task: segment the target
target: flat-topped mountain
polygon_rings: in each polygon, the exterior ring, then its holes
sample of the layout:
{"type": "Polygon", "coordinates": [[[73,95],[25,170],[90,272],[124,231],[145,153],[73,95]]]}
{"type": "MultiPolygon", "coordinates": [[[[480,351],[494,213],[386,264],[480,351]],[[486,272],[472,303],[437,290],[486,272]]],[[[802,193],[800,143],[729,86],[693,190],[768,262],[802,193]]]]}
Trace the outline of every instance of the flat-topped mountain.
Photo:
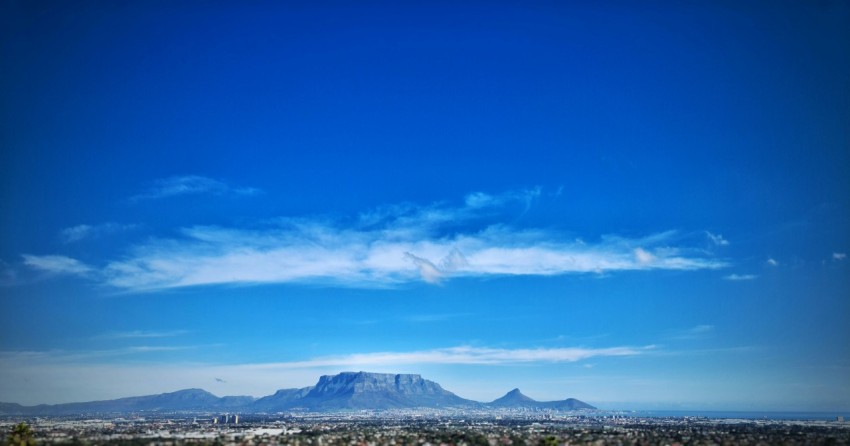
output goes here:
{"type": "Polygon", "coordinates": [[[51,405],[23,406],[13,403],[0,403],[0,415],[59,415],[101,413],[122,413],[146,411],[168,412],[173,411],[223,411],[249,413],[286,411],[293,410],[325,411],[370,409],[375,410],[410,408],[453,408],[502,409],[509,408],[561,410],[594,409],[594,407],[574,399],[546,402],[538,402],[524,395],[517,389],[494,401],[486,404],[462,398],[442,388],[438,383],[424,379],[418,374],[391,374],[360,372],[344,372],[339,374],[322,376],[316,386],[294,389],[282,389],[271,395],[257,399],[249,396],[231,396],[219,397],[200,389],[189,389],[156,395],[133,397],[102,401],[51,405]]]}
{"type": "Polygon", "coordinates": [[[516,388],[502,397],[487,404],[487,406],[497,408],[515,408],[538,409],[570,410],[589,409],[595,409],[595,407],[576,399],[571,398],[564,400],[541,402],[533,399],[521,393],[520,389],[516,388]]]}
{"type": "Polygon", "coordinates": [[[424,407],[454,407],[472,405],[477,403],[462,398],[444,389],[437,383],[424,379],[419,375],[366,373],[368,372],[346,372],[331,376],[322,376],[316,386],[296,404],[313,410],[343,409],[382,409],[424,407]]]}

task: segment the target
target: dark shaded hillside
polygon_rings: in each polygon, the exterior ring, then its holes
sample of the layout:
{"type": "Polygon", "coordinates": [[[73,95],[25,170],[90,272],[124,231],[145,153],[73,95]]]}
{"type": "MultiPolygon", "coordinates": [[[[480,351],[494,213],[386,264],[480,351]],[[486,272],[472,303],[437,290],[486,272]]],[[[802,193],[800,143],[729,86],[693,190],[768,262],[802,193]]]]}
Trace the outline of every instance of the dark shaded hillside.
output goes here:
{"type": "Polygon", "coordinates": [[[499,408],[513,408],[542,409],[561,410],[563,411],[585,409],[595,409],[595,407],[576,399],[571,398],[563,400],[543,402],[537,401],[521,393],[520,389],[514,389],[502,397],[487,404],[488,407],[499,408]]]}
{"type": "Polygon", "coordinates": [[[131,397],[111,400],[51,405],[41,405],[29,407],[4,403],[0,408],[4,414],[64,415],[92,413],[119,413],[145,411],[181,411],[244,408],[254,402],[254,398],[249,396],[230,396],[221,398],[201,389],[187,389],[174,392],[148,396],[131,397]]]}

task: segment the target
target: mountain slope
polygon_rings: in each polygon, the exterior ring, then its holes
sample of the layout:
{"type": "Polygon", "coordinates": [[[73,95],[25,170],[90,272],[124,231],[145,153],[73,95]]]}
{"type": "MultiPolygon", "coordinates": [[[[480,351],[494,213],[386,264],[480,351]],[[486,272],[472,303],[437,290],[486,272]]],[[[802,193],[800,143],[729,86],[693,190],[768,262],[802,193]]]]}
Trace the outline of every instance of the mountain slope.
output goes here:
{"type": "Polygon", "coordinates": [[[284,410],[293,407],[296,403],[307,395],[314,387],[309,387],[278,390],[275,394],[257,399],[251,406],[252,411],[265,412],[272,412],[284,410]]]}
{"type": "Polygon", "coordinates": [[[556,401],[546,402],[542,403],[544,408],[566,411],[573,410],[579,410],[584,409],[593,410],[597,408],[580,400],[572,398],[568,398],[568,399],[556,401]]]}
{"type": "Polygon", "coordinates": [[[540,403],[521,393],[521,392],[517,387],[502,397],[487,404],[492,407],[522,407],[536,405],[540,403]]]}
{"type": "Polygon", "coordinates": [[[521,393],[519,389],[514,389],[502,397],[486,404],[489,407],[495,408],[538,409],[564,410],[595,409],[595,407],[576,399],[572,398],[564,400],[543,402],[537,401],[521,393]]]}
{"type": "Polygon", "coordinates": [[[8,407],[0,406],[4,413],[15,414],[64,415],[73,414],[126,412],[145,411],[178,411],[243,408],[252,403],[255,398],[247,396],[234,396],[221,398],[201,389],[187,389],[174,392],[156,395],[132,397],[110,400],[50,405],[8,407]]]}

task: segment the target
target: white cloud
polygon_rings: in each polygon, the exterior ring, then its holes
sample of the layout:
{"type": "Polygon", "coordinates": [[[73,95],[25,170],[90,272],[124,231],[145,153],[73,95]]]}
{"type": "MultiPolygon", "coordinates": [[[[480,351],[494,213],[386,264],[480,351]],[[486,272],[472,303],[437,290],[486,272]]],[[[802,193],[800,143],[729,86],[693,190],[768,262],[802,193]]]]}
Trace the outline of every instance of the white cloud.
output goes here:
{"type": "Polygon", "coordinates": [[[139,226],[130,224],[124,225],[110,222],[97,225],[93,225],[83,224],[63,229],[60,233],[64,242],[69,243],[75,242],[89,238],[95,238],[123,231],[132,230],[139,226]]]}
{"type": "Polygon", "coordinates": [[[459,318],[471,317],[472,313],[444,313],[442,314],[428,314],[410,315],[403,318],[404,321],[410,323],[428,323],[440,321],[446,321],[459,318]]]}
{"type": "Polygon", "coordinates": [[[472,208],[479,208],[491,205],[494,201],[494,199],[491,195],[479,192],[466,195],[465,204],[472,208]]]}
{"type": "Polygon", "coordinates": [[[834,252],[832,255],[833,260],[840,261],[846,259],[847,256],[846,253],[842,253],[834,252]]]}
{"type": "Polygon", "coordinates": [[[449,255],[442,259],[441,264],[442,268],[446,271],[451,272],[460,270],[469,267],[469,263],[465,256],[456,248],[449,253],[449,255]]]}
{"type": "Polygon", "coordinates": [[[654,256],[641,248],[635,248],[634,253],[635,257],[639,264],[649,264],[655,260],[654,256]]]}
{"type": "Polygon", "coordinates": [[[466,196],[465,201],[466,206],[472,209],[478,209],[488,207],[498,207],[510,202],[518,202],[524,205],[526,211],[530,208],[534,201],[541,196],[541,187],[536,188],[514,191],[496,195],[479,192],[472,193],[466,196]]]}
{"type": "Polygon", "coordinates": [[[5,286],[15,284],[17,281],[17,277],[18,275],[16,270],[3,260],[0,260],[0,286],[5,286]]]}
{"type": "Polygon", "coordinates": [[[708,333],[714,331],[715,326],[711,325],[704,324],[702,325],[698,325],[688,330],[687,331],[688,334],[696,334],[700,335],[708,333]]]}
{"type": "Polygon", "coordinates": [[[502,349],[459,346],[455,347],[407,352],[388,352],[366,353],[317,358],[304,361],[285,362],[259,365],[263,367],[286,369],[339,366],[348,367],[374,367],[395,366],[415,364],[420,365],[427,364],[504,365],[526,363],[545,363],[574,362],[594,357],[633,356],[644,354],[652,350],[654,346],[635,347],[587,348],[549,348],[527,349],[502,349]]]}
{"type": "Polygon", "coordinates": [[[642,248],[629,248],[629,243],[586,245],[556,242],[557,235],[545,232],[529,233],[501,229],[430,239],[417,231],[400,231],[394,230],[362,231],[330,227],[318,224],[294,229],[251,231],[207,227],[188,230],[189,239],[159,241],[138,247],[130,258],[111,262],[104,270],[108,283],[121,288],[141,289],[164,288],[222,283],[251,283],[328,281],[349,286],[383,286],[407,282],[418,278],[434,283],[450,276],[525,275],[546,275],[631,270],[669,269],[688,270],[722,267],[724,262],[657,251],[654,255],[642,248]]]}
{"type": "Polygon", "coordinates": [[[778,266],[779,264],[780,263],[776,260],[772,258],[770,258],[767,260],[767,264],[771,266],[778,266]]]}
{"type": "MultiPolygon", "coordinates": [[[[648,353],[655,349],[654,345],[637,347],[623,346],[600,348],[571,347],[567,348],[540,348],[510,349],[464,346],[402,352],[375,352],[319,357],[298,361],[251,364],[244,364],[240,367],[254,368],[296,369],[334,367],[379,367],[409,365],[413,364],[422,365],[432,364],[441,365],[455,364],[476,365],[509,365],[527,363],[549,363],[574,362],[596,357],[635,356],[648,353]]],[[[115,349],[84,351],[44,351],[0,352],[0,359],[10,362],[21,361],[39,361],[55,363],[72,363],[76,361],[157,352],[175,351],[199,348],[201,346],[132,346],[115,349]]]]}
{"type": "Polygon", "coordinates": [[[420,274],[425,281],[431,283],[438,283],[441,279],[443,274],[433,263],[426,259],[418,257],[408,252],[405,252],[405,257],[411,260],[416,265],[419,270],[420,274]]]}
{"type": "Polygon", "coordinates": [[[196,349],[203,346],[193,345],[136,345],[109,349],[72,351],[62,350],[36,351],[12,351],[0,352],[0,362],[11,364],[18,362],[27,363],[60,364],[112,362],[116,360],[125,359],[133,360],[144,357],[152,353],[172,352],[196,349]]]}
{"type": "Polygon", "coordinates": [[[167,178],[155,180],[149,188],[141,193],[131,197],[131,201],[147,199],[156,199],[182,195],[201,194],[232,195],[253,195],[259,193],[259,189],[248,187],[234,187],[222,181],[206,177],[195,175],[188,175],[186,176],[174,176],[167,178]]]}
{"type": "Polygon", "coordinates": [[[729,245],[729,243],[726,239],[725,240],[721,234],[713,234],[710,232],[706,231],[706,234],[710,241],[716,245],[723,246],[729,245]]]}
{"type": "Polygon", "coordinates": [[[714,325],[702,324],[683,330],[674,333],[672,337],[673,339],[684,340],[692,340],[705,338],[709,336],[713,333],[715,329],[714,325]]]}
{"type": "MultiPolygon", "coordinates": [[[[526,275],[530,276],[587,273],[599,274],[627,270],[689,270],[722,268],[727,265],[722,261],[706,257],[701,250],[684,246],[671,246],[679,236],[672,230],[634,239],[606,235],[599,242],[577,241],[574,236],[543,229],[520,229],[499,223],[501,207],[511,203],[526,204],[540,195],[539,189],[498,195],[473,194],[459,207],[437,204],[429,206],[397,205],[362,214],[357,219],[343,223],[324,219],[282,219],[253,229],[201,226],[182,228],[179,238],[151,239],[134,247],[123,257],[109,261],[90,276],[114,287],[130,290],[151,290],[211,284],[304,283],[359,287],[387,287],[418,280],[434,283],[465,276],[526,275]]],[[[80,274],[89,273],[89,268],[77,262],[80,274]]],[[[63,256],[69,266],[74,260],[63,256]]]]}
{"type": "Polygon", "coordinates": [[[75,226],[63,229],[61,232],[62,237],[66,243],[82,240],[83,239],[89,237],[92,232],[93,228],[92,226],[84,224],[75,226]]]}
{"type": "Polygon", "coordinates": [[[24,264],[33,268],[55,274],[87,275],[93,271],[93,268],[75,259],[69,257],[58,255],[50,255],[40,256],[23,254],[24,264]]]}
{"type": "Polygon", "coordinates": [[[104,338],[121,339],[134,339],[157,338],[175,337],[189,333],[185,330],[155,331],[139,330],[135,330],[133,331],[108,333],[98,337],[104,338]]]}
{"type": "Polygon", "coordinates": [[[748,274],[741,274],[743,275],[735,274],[731,274],[723,277],[725,280],[736,281],[744,281],[753,280],[757,278],[757,276],[756,275],[748,274]]]}

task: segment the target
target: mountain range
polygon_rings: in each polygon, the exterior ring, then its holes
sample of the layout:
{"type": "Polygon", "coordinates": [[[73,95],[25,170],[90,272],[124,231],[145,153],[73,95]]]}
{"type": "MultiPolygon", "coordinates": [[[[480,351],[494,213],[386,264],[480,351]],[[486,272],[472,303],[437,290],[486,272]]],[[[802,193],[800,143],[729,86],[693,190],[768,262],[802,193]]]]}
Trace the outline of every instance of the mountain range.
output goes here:
{"type": "Polygon", "coordinates": [[[230,396],[218,397],[202,389],[189,389],[155,395],[124,398],[111,400],[50,405],[24,406],[14,403],[0,403],[0,415],[65,415],[99,413],[124,413],[144,411],[223,411],[249,413],[269,413],[295,410],[318,411],[358,410],[365,409],[376,410],[414,408],[440,408],[562,410],[596,409],[591,405],[572,398],[559,401],[540,402],[523,395],[517,388],[491,403],[482,403],[462,398],[442,388],[438,383],[424,379],[418,374],[391,374],[360,372],[344,372],[340,374],[321,376],[316,386],[292,389],[282,389],[271,395],[260,398],[248,396],[230,396]]]}

